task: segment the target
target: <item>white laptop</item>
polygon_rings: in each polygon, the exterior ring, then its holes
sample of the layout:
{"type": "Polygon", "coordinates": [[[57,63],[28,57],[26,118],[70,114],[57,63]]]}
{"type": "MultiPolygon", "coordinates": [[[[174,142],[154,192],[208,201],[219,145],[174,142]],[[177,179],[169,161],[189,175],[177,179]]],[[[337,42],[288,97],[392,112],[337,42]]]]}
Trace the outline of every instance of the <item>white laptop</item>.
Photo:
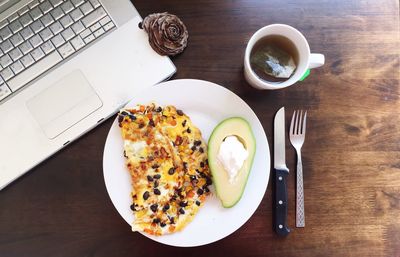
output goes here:
{"type": "Polygon", "coordinates": [[[11,182],[113,114],[137,93],[147,87],[169,78],[176,70],[169,58],[160,56],[153,51],[149,45],[146,33],[137,27],[142,19],[129,0],[0,0],[0,190],[11,182]]]}

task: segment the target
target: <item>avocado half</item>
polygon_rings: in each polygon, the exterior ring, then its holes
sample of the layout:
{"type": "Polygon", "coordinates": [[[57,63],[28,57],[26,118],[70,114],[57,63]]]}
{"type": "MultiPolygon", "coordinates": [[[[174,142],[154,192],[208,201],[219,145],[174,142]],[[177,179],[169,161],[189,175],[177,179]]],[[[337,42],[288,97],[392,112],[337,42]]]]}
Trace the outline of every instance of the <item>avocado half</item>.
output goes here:
{"type": "Polygon", "coordinates": [[[233,206],[240,200],[245,188],[255,155],[256,147],[256,141],[250,126],[246,120],[240,117],[233,117],[224,120],[215,127],[208,142],[208,160],[210,169],[212,174],[212,178],[216,189],[216,192],[222,203],[223,207],[228,208],[233,206]],[[217,158],[220,146],[224,139],[229,136],[236,136],[238,139],[244,146],[249,153],[247,158],[244,162],[242,167],[239,171],[235,183],[230,183],[229,176],[222,165],[220,163],[217,158]]]}

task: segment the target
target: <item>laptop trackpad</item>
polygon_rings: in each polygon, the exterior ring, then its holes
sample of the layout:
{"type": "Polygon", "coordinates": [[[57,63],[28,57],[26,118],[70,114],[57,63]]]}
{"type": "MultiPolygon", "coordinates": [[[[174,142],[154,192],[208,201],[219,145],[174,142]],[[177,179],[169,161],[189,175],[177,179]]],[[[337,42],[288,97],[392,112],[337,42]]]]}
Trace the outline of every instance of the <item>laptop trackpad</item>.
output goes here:
{"type": "Polygon", "coordinates": [[[83,74],[80,70],[75,70],[64,77],[29,100],[26,103],[29,110],[41,127],[48,138],[53,139],[89,115],[102,106],[102,102],[83,74]]]}

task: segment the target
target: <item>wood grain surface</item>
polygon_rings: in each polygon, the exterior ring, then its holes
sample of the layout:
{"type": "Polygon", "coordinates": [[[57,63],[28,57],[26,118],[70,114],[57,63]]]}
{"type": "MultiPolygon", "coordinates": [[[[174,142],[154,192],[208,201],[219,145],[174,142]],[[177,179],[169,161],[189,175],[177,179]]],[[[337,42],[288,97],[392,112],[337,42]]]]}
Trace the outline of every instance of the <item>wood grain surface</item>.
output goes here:
{"type": "Polygon", "coordinates": [[[303,152],[306,228],[295,229],[295,152],[287,140],[287,163],[291,171],[288,185],[289,205],[288,222],[293,232],[286,238],[278,238],[272,227],[271,182],[260,206],[250,220],[236,232],[224,239],[206,246],[191,248],[175,248],[154,242],[137,233],[133,233],[114,208],[105,189],[102,171],[102,156],[105,139],[112,122],[110,119],[0,192],[0,257],[47,256],[238,256],[377,256],[400,257],[400,59],[399,4],[398,0],[330,1],[308,0],[300,1],[278,0],[223,0],[170,1],[140,0],[133,2],[141,15],[166,11],[178,15],[187,26],[189,33],[189,44],[185,52],[173,59],[178,71],[173,79],[188,78],[208,80],[225,86],[240,96],[253,108],[263,125],[271,147],[273,116],[282,105],[286,107],[287,124],[294,109],[308,109],[307,134],[303,152]],[[306,36],[313,52],[323,53],[326,58],[326,66],[311,71],[311,75],[304,81],[286,89],[275,91],[259,91],[251,88],[243,78],[242,65],[245,46],[251,35],[259,28],[272,23],[284,23],[296,27],[306,36]]]}

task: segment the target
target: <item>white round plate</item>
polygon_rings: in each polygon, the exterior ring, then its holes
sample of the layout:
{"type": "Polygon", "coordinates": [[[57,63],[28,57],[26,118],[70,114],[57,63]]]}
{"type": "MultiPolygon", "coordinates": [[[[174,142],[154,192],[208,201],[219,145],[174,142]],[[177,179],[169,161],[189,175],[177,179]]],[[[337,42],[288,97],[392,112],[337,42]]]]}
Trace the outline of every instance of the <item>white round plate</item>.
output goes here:
{"type": "MultiPolygon", "coordinates": [[[[146,237],[161,243],[173,246],[187,247],[204,245],[214,242],[227,236],[239,229],[254,213],[262,200],[267,188],[270,170],[270,154],[267,139],[263,127],[255,114],[243,100],[227,89],[211,82],[199,80],[184,79],[168,81],[146,89],[136,96],[127,106],[132,106],[154,102],[163,106],[168,105],[173,105],[182,110],[190,117],[194,124],[201,130],[203,138],[208,141],[210,134],[217,124],[226,118],[234,116],[244,117],[250,124],[256,139],[256,153],[247,184],[241,199],[236,205],[230,208],[223,208],[212,187],[211,188],[212,195],[208,198],[191,223],[186,226],[183,231],[168,235],[158,236],[152,236],[142,233],[146,237]]],[[[134,217],[130,209],[131,201],[131,182],[129,174],[125,166],[125,161],[123,155],[123,143],[117,120],[115,120],[109,132],[104,150],[103,163],[104,178],[108,193],[116,209],[128,224],[132,224],[134,217]]]]}

